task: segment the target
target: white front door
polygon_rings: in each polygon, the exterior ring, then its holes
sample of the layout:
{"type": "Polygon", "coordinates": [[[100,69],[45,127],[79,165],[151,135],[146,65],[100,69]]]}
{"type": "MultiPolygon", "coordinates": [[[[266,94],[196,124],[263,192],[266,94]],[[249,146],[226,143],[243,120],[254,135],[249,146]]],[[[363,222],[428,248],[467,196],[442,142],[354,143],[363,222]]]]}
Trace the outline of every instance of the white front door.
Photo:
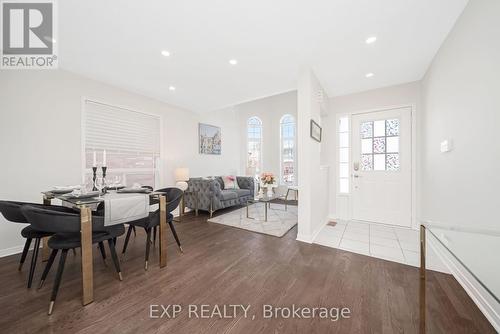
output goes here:
{"type": "Polygon", "coordinates": [[[352,219],[400,226],[411,227],[411,168],[412,164],[411,139],[411,108],[407,107],[352,115],[352,163],[351,167],[352,183],[352,219]]]}

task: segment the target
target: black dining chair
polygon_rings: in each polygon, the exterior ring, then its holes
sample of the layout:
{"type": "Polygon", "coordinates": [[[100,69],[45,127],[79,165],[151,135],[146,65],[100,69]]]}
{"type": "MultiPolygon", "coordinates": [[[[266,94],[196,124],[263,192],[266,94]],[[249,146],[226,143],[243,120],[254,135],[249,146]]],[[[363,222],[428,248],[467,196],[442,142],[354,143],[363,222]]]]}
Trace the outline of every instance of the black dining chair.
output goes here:
{"type": "MultiPolygon", "coordinates": [[[[21,231],[21,235],[26,239],[25,243],[19,264],[18,269],[20,271],[24,263],[30,248],[32,241],[35,240],[35,242],[32,255],[27,287],[31,288],[35,270],[37,262],[41,239],[52,235],[53,233],[47,231],[34,229],[31,225],[24,227],[21,231]]],[[[13,201],[0,201],[0,211],[6,220],[15,223],[30,224],[20,210],[23,205],[31,205],[37,207],[45,207],[62,212],[73,212],[72,209],[60,206],[46,205],[36,203],[32,203],[13,201]]]]}
{"type": "MultiPolygon", "coordinates": [[[[167,198],[167,213],[170,215],[167,215],[167,221],[170,227],[177,244],[181,252],[184,253],[179,239],[175,229],[173,215],[170,217],[171,212],[176,209],[182,199],[183,192],[181,191],[180,195],[181,197],[179,201],[179,189],[175,187],[165,188],[157,190],[157,192],[164,192],[167,198]]],[[[157,230],[160,224],[155,225],[152,231],[153,235],[153,245],[155,245],[157,234],[157,230]]],[[[159,204],[159,199],[153,199],[151,204],[159,204]]],[[[153,188],[149,186],[142,186],[148,188],[152,190],[153,188]]]]}
{"type": "MultiPolygon", "coordinates": [[[[123,247],[122,254],[125,254],[129,241],[130,236],[134,227],[142,227],[146,232],[146,243],[145,266],[145,270],[147,270],[151,243],[151,232],[160,225],[160,210],[159,208],[153,212],[150,212],[149,217],[135,221],[129,222],[129,226],[123,247]]],[[[169,225],[180,251],[183,252],[182,247],[173,223],[173,215],[170,213],[178,207],[182,197],[183,192],[178,188],[164,188],[155,191],[165,193],[167,201],[167,221],[169,225]]],[[[153,200],[150,204],[159,204],[159,200],[153,200]]]]}
{"type": "MultiPolygon", "coordinates": [[[[46,231],[53,234],[48,241],[48,245],[52,250],[49,258],[41,278],[40,287],[42,286],[47,276],[59,250],[63,250],[62,251],[50,301],[48,315],[52,314],[52,312],[60,284],[64,268],[68,250],[74,248],[81,247],[80,220],[80,214],[76,212],[63,212],[39,206],[24,205],[20,210],[34,229],[46,231]]],[[[116,238],[124,234],[125,230],[123,224],[108,226],[104,226],[104,217],[100,216],[92,216],[92,244],[108,242],[111,255],[120,280],[122,280],[122,276],[120,266],[115,247],[115,242],[116,238]]]]}

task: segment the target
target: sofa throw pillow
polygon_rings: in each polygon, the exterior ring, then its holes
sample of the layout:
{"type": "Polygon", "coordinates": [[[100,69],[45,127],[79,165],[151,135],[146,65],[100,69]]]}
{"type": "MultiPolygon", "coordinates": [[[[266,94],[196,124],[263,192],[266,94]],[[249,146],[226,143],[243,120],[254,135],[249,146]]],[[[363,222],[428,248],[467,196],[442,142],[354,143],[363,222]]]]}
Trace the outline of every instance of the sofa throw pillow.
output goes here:
{"type": "Polygon", "coordinates": [[[224,185],[225,186],[224,184],[223,177],[218,176],[214,178],[216,179],[215,180],[219,183],[221,190],[224,190],[225,189],[224,185]]]}
{"type": "Polygon", "coordinates": [[[236,176],[229,175],[231,176],[226,176],[222,177],[224,184],[224,189],[240,189],[237,182],[236,176]]]}

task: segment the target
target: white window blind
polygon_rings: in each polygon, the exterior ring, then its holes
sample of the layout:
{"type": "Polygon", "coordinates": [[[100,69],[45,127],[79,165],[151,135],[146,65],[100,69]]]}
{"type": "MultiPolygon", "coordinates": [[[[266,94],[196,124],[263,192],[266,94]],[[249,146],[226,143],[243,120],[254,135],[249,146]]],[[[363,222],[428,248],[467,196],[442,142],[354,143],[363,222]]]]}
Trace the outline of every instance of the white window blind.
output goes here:
{"type": "Polygon", "coordinates": [[[84,127],[85,179],[89,179],[93,162],[93,155],[96,151],[98,167],[102,165],[102,152],[106,149],[106,160],[108,169],[107,181],[112,182],[119,178],[121,183],[129,186],[136,182],[145,185],[155,186],[157,182],[157,170],[160,153],[160,120],[158,116],[150,115],[123,108],[89,100],[85,100],[83,121],[84,127]]]}
{"type": "Polygon", "coordinates": [[[87,100],[85,108],[85,146],[92,149],[101,150],[105,149],[119,151],[141,153],[159,154],[160,150],[160,123],[158,117],[145,114],[113,106],[102,104],[87,100]]]}

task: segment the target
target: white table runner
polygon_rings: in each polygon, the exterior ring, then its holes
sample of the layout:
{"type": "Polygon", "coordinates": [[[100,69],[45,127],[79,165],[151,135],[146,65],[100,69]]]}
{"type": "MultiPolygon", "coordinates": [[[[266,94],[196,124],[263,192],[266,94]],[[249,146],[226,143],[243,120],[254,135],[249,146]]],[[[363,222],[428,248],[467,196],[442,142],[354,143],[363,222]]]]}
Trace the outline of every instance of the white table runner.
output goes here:
{"type": "Polygon", "coordinates": [[[108,193],[102,197],[104,201],[104,225],[107,226],[125,223],[139,219],[144,218],[149,216],[149,210],[150,212],[149,203],[150,203],[148,194],[127,193],[108,193]]]}

